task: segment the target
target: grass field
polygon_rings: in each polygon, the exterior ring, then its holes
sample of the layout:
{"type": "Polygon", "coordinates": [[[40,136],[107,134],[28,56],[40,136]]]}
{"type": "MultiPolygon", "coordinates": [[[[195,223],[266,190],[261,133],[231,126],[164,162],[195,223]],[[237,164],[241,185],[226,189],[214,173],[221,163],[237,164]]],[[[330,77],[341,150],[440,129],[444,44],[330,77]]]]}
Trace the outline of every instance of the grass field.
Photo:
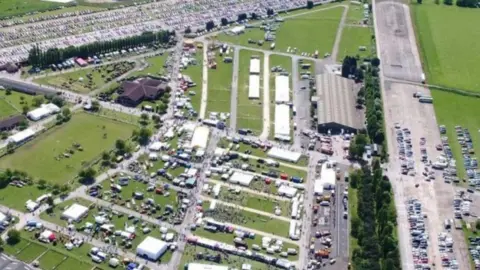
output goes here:
{"type": "Polygon", "coordinates": [[[237,204],[249,208],[254,209],[265,212],[273,215],[277,206],[281,211],[281,215],[285,217],[290,217],[291,213],[291,205],[290,201],[284,200],[276,200],[275,198],[271,198],[251,193],[245,192],[240,192],[239,194],[229,191],[229,188],[222,186],[218,199],[225,202],[237,204]]]}
{"type": "Polygon", "coordinates": [[[222,222],[226,222],[239,225],[248,228],[279,236],[288,237],[289,223],[285,221],[270,217],[227,206],[219,203],[214,211],[206,212],[206,216],[214,218],[214,219],[222,222]]]}
{"type": "Polygon", "coordinates": [[[110,64],[95,67],[80,69],[76,71],[62,73],[35,79],[34,81],[40,84],[53,86],[59,88],[64,88],[74,92],[83,93],[89,93],[89,92],[102,87],[116,78],[132,69],[135,65],[134,63],[126,62],[122,62],[118,63],[110,64]]]}
{"type": "MultiPolygon", "coordinates": [[[[123,229],[127,223],[130,226],[135,226],[136,230],[136,237],[132,242],[132,246],[131,250],[133,250],[148,236],[155,237],[153,238],[161,239],[161,233],[157,225],[146,222],[147,226],[151,228],[151,232],[147,233],[142,233],[140,225],[142,220],[135,224],[134,224],[132,219],[128,219],[128,215],[121,213],[124,215],[119,216],[111,214],[110,223],[114,225],[118,229],[123,229]]],[[[84,199],[75,199],[75,201],[70,200],[63,202],[55,207],[53,214],[42,213],[40,217],[45,220],[61,226],[66,226],[67,221],[61,219],[61,215],[64,210],[65,209],[75,203],[82,205],[86,207],[90,206],[93,203],[84,199]]],[[[75,226],[80,227],[88,222],[95,224],[95,216],[97,216],[99,210],[95,207],[94,209],[90,209],[86,217],[85,217],[75,226]]],[[[167,262],[171,257],[171,252],[167,252],[160,258],[162,262],[167,262]]],[[[80,249],[84,246],[79,249],[77,249],[79,254],[84,254],[86,256],[90,249],[88,246],[85,251],[80,249]]],[[[120,236],[115,239],[119,247],[120,245],[120,236]]],[[[99,235],[95,235],[98,239],[103,241],[103,236],[99,235]]],[[[122,249],[128,249],[123,246],[121,246],[122,249]]]]}
{"type": "Polygon", "coordinates": [[[349,8],[347,15],[347,23],[352,24],[359,24],[364,18],[364,10],[363,5],[357,5],[350,3],[349,8]]]}
{"type": "Polygon", "coordinates": [[[262,132],[263,122],[263,107],[262,103],[263,97],[263,73],[264,57],[263,53],[247,50],[241,50],[240,52],[238,82],[237,111],[237,130],[242,128],[251,130],[257,135],[262,132]],[[260,58],[260,75],[259,73],[260,80],[259,87],[260,95],[259,99],[249,99],[249,84],[250,70],[249,72],[251,57],[254,56],[260,58]]]}
{"type": "Polygon", "coordinates": [[[41,268],[46,270],[50,269],[54,269],[57,265],[61,264],[63,260],[67,258],[66,256],[57,252],[51,250],[46,253],[38,260],[41,268]]]}
{"type": "MultiPolygon", "coordinates": [[[[349,210],[350,223],[352,219],[353,218],[358,218],[358,214],[357,209],[358,205],[357,190],[350,187],[348,191],[348,199],[349,207],[348,212],[349,210]]],[[[358,240],[349,234],[349,259],[351,260],[353,252],[354,249],[358,247],[358,240]]]]}
{"type": "Polygon", "coordinates": [[[223,57],[219,56],[218,51],[215,57],[217,65],[216,69],[208,69],[208,96],[206,112],[206,118],[208,118],[209,112],[220,112],[229,113],[231,104],[231,90],[233,67],[233,63],[223,63],[223,57]]]}
{"type": "Polygon", "coordinates": [[[433,89],[431,93],[434,100],[434,106],[438,125],[445,125],[447,129],[447,134],[450,146],[456,160],[457,170],[459,178],[462,179],[466,173],[463,162],[461,147],[457,139],[455,130],[455,126],[459,125],[464,128],[468,128],[470,132],[474,146],[476,158],[480,158],[480,132],[477,131],[480,129],[480,118],[476,116],[480,115],[480,106],[478,106],[480,99],[473,97],[464,96],[456,94],[433,89]]]}
{"type": "MultiPolygon", "coordinates": [[[[191,232],[195,235],[220,242],[221,242],[233,245],[234,243],[233,241],[236,236],[234,234],[230,234],[225,232],[214,232],[208,231],[200,227],[191,232]]],[[[257,234],[254,239],[248,238],[244,238],[244,240],[247,244],[250,249],[253,244],[262,247],[262,239],[264,236],[257,234]]],[[[299,249],[297,245],[295,245],[288,243],[283,243],[283,250],[285,251],[289,248],[293,248],[297,250],[299,249]]],[[[298,254],[296,255],[290,255],[287,259],[294,261],[298,259],[298,254]]],[[[265,254],[266,252],[265,250],[259,251],[265,254]]]]}
{"type": "Polygon", "coordinates": [[[477,70],[480,62],[480,56],[477,49],[480,48],[480,32],[476,28],[470,26],[480,24],[480,18],[478,10],[474,9],[455,7],[457,6],[436,5],[433,0],[429,0],[420,5],[414,4],[411,5],[412,15],[416,29],[417,38],[420,44],[420,52],[427,78],[428,83],[438,85],[443,85],[473,91],[480,91],[480,78],[477,74],[477,70]]]}
{"type": "Polygon", "coordinates": [[[29,263],[30,263],[47,250],[48,249],[38,244],[37,244],[33,242],[19,252],[16,256],[19,260],[29,263]]]}
{"type": "Polygon", "coordinates": [[[6,101],[5,100],[0,98],[0,119],[6,118],[13,115],[18,114],[20,113],[6,101]]]}
{"type": "Polygon", "coordinates": [[[22,15],[31,12],[40,11],[44,11],[62,6],[62,3],[51,2],[49,1],[25,0],[0,0],[0,20],[6,17],[22,15]]]}
{"type": "Polygon", "coordinates": [[[79,113],[74,115],[70,121],[58,127],[55,127],[19,148],[12,154],[6,156],[0,159],[0,168],[6,169],[6,168],[22,170],[27,170],[31,176],[43,179],[53,183],[63,184],[75,177],[79,170],[101,154],[104,151],[109,150],[117,139],[127,139],[132,133],[134,126],[122,123],[96,116],[83,113],[79,113]],[[62,156],[67,150],[74,148],[73,143],[79,143],[82,147],[84,151],[76,151],[68,158],[62,156]]]}
{"type": "MultiPolygon", "coordinates": [[[[7,92],[3,90],[0,90],[0,99],[2,102],[0,105],[0,115],[2,110],[4,110],[3,105],[5,104],[3,103],[8,101],[9,107],[13,107],[16,111],[20,112],[22,111],[22,107],[26,105],[30,107],[32,107],[32,101],[34,97],[34,96],[21,93],[15,91],[11,91],[9,95],[7,95],[7,92]]],[[[8,108],[5,110],[9,110],[8,108]]]]}
{"type": "Polygon", "coordinates": [[[188,91],[194,91],[196,95],[187,95],[190,97],[191,101],[190,101],[193,107],[196,112],[200,112],[201,101],[202,97],[202,83],[203,79],[202,75],[203,69],[203,50],[199,49],[196,53],[195,59],[197,60],[197,65],[193,66],[188,66],[188,68],[181,71],[181,73],[190,76],[191,80],[196,83],[196,86],[188,88],[187,92],[188,91]]]}
{"type": "Polygon", "coordinates": [[[281,269],[271,265],[269,265],[245,258],[229,254],[228,256],[223,253],[213,251],[213,250],[187,244],[184,251],[178,270],[184,270],[187,263],[193,263],[191,262],[200,263],[214,265],[219,265],[238,268],[236,269],[241,269],[243,264],[248,264],[252,265],[252,269],[259,270],[277,270],[281,269]],[[215,255],[220,254],[222,259],[220,263],[210,262],[212,261],[200,260],[195,257],[197,253],[201,253],[204,255],[215,255]]]}
{"type": "Polygon", "coordinates": [[[40,190],[36,185],[26,186],[20,188],[12,185],[8,185],[8,186],[0,190],[0,204],[5,206],[22,212],[26,211],[25,204],[29,198],[34,199],[38,198],[42,195],[51,192],[48,190],[40,190]]]}
{"type": "MultiPolygon", "coordinates": [[[[289,83],[290,91],[290,101],[293,101],[293,93],[291,77],[292,67],[292,58],[290,57],[278,55],[270,55],[269,63],[270,67],[270,78],[269,86],[270,86],[269,90],[270,98],[270,130],[269,139],[272,140],[274,139],[275,125],[275,77],[277,73],[271,71],[272,67],[280,67],[290,74],[290,79],[289,83]]],[[[293,132],[293,123],[290,119],[291,124],[291,128],[293,132]]]]}
{"type": "Polygon", "coordinates": [[[77,12],[89,10],[92,11],[100,11],[104,9],[102,8],[90,6],[73,6],[71,7],[66,7],[61,9],[57,9],[49,11],[41,12],[30,15],[21,16],[21,19],[25,21],[32,19],[36,19],[40,17],[52,16],[71,12],[77,12]]]}
{"type": "Polygon", "coordinates": [[[344,27],[337,57],[338,61],[342,61],[345,56],[360,56],[360,59],[371,55],[371,46],[374,46],[374,43],[370,40],[373,33],[371,29],[367,27],[356,27],[348,26],[344,27]],[[365,46],[367,50],[363,51],[359,50],[359,46],[365,46]]]}
{"type": "Polygon", "coordinates": [[[168,54],[164,53],[163,55],[159,55],[147,58],[145,58],[145,61],[149,64],[147,65],[149,66],[142,70],[133,72],[131,76],[140,76],[142,75],[147,76],[145,75],[159,76],[163,75],[165,70],[164,65],[168,57],[168,54]]]}
{"type": "MultiPolygon", "coordinates": [[[[327,6],[323,9],[318,9],[313,12],[286,19],[279,27],[276,32],[275,50],[285,52],[288,47],[297,48],[299,53],[304,52],[313,53],[317,50],[322,57],[325,53],[331,53],[341,16],[344,10],[344,7],[336,7],[332,8],[327,6]]],[[[219,35],[218,38],[223,41],[240,44],[246,46],[253,46],[258,47],[258,45],[248,43],[248,39],[257,40],[264,40],[264,31],[258,28],[252,28],[247,30],[244,34],[237,36],[231,36],[224,34],[219,35]]],[[[261,47],[264,49],[270,49],[270,42],[265,42],[261,47]]]]}

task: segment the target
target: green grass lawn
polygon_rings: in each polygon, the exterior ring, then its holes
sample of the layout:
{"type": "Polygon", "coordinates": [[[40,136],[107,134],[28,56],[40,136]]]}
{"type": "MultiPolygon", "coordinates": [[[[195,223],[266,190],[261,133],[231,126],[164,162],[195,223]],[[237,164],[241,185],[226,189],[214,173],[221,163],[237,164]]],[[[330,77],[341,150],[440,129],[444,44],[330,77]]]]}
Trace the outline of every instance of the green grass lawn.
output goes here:
{"type": "Polygon", "coordinates": [[[23,15],[24,14],[37,11],[44,11],[62,6],[63,4],[59,2],[42,1],[32,0],[0,0],[0,20],[6,17],[23,15]]]}
{"type": "MultiPolygon", "coordinates": [[[[470,248],[469,246],[470,240],[469,242],[469,237],[478,237],[478,233],[473,231],[471,230],[473,229],[468,229],[466,224],[465,221],[462,221],[462,228],[464,235],[465,241],[466,243],[468,248],[470,248]]],[[[468,252],[469,254],[469,260],[471,265],[471,269],[475,269],[475,264],[470,252],[468,252]]],[[[475,223],[473,222],[472,221],[471,225],[474,230],[475,223]]]]}
{"type": "MultiPolygon", "coordinates": [[[[350,187],[348,191],[348,196],[349,210],[348,208],[350,220],[351,222],[352,218],[357,217],[358,219],[358,214],[357,209],[358,205],[357,190],[350,187]]],[[[352,256],[353,250],[358,247],[358,240],[349,234],[349,257],[351,260],[352,256]]]]}
{"type": "Polygon", "coordinates": [[[350,3],[349,8],[347,15],[347,23],[354,24],[356,24],[361,23],[361,22],[364,18],[364,11],[363,4],[359,5],[357,5],[350,3]]]}
{"type": "MultiPolygon", "coordinates": [[[[250,145],[245,144],[243,143],[239,143],[240,147],[237,151],[241,153],[243,153],[248,150],[252,151],[250,155],[262,158],[268,158],[267,153],[269,152],[261,148],[255,148],[250,145]]],[[[305,168],[308,164],[308,157],[306,156],[301,156],[298,162],[296,163],[280,160],[273,158],[270,159],[277,160],[282,163],[293,164],[299,166],[304,166],[305,168]]],[[[228,141],[224,138],[222,138],[219,143],[218,146],[222,148],[226,148],[228,147],[230,142],[228,141]]]]}
{"type": "Polygon", "coordinates": [[[200,112],[201,101],[202,97],[202,83],[203,79],[202,75],[203,69],[203,50],[199,49],[196,53],[195,58],[197,61],[197,65],[193,66],[189,65],[187,69],[182,70],[182,74],[189,75],[192,81],[196,83],[196,86],[188,88],[187,92],[191,91],[195,92],[195,95],[187,95],[191,98],[191,103],[195,111],[200,112]]]}
{"type": "Polygon", "coordinates": [[[0,168],[6,169],[6,168],[22,170],[27,170],[31,176],[47,180],[53,183],[58,183],[63,184],[74,178],[80,169],[99,156],[102,152],[110,149],[114,144],[117,139],[127,139],[132,133],[134,126],[125,124],[100,117],[83,113],[79,113],[74,115],[70,121],[58,127],[55,127],[28,143],[18,148],[15,152],[0,159],[0,168]],[[73,143],[78,143],[82,146],[83,151],[76,150],[68,159],[62,156],[68,149],[73,149],[73,143]],[[28,163],[28,167],[24,166],[28,163]]]}
{"type": "Polygon", "coordinates": [[[123,74],[134,68],[135,64],[130,62],[121,62],[83,69],[75,71],[63,73],[54,73],[55,75],[48,76],[33,80],[40,84],[53,86],[54,87],[63,88],[74,92],[83,93],[88,93],[103,86],[123,74]]]}
{"type": "MultiPolygon", "coordinates": [[[[145,194],[145,198],[150,198],[154,199],[155,203],[163,206],[161,207],[165,207],[165,205],[170,205],[176,209],[177,203],[177,192],[174,190],[168,190],[169,194],[168,196],[156,194],[153,192],[147,192],[148,185],[134,180],[130,180],[128,186],[122,186],[122,190],[119,194],[124,200],[131,199],[133,192],[141,192],[145,194]]],[[[104,191],[110,190],[111,185],[109,181],[103,181],[102,186],[104,187],[104,191]]],[[[104,200],[109,200],[111,196],[105,195],[104,200]]],[[[119,182],[114,182],[117,183],[119,182]]],[[[161,185],[156,185],[159,186],[161,185]]],[[[120,201],[115,201],[118,202],[120,201]]]]}
{"type": "MultiPolygon", "coordinates": [[[[290,57],[278,55],[270,55],[269,63],[270,67],[270,78],[269,86],[270,86],[269,90],[270,98],[270,130],[269,139],[272,140],[274,139],[275,125],[275,77],[277,73],[271,71],[272,67],[278,67],[278,66],[282,68],[286,71],[290,73],[290,79],[289,83],[290,91],[290,100],[293,101],[293,93],[291,77],[292,67],[292,58],[290,57]]],[[[293,122],[292,125],[292,131],[293,129],[293,122]]]]}
{"type": "MultiPolygon", "coordinates": [[[[214,232],[208,231],[200,227],[191,232],[192,234],[209,239],[228,244],[233,245],[234,243],[233,241],[236,236],[234,234],[230,234],[225,232],[214,232]]],[[[254,239],[248,238],[244,238],[244,240],[247,244],[250,249],[253,244],[262,247],[262,239],[264,236],[257,234],[254,239]]],[[[293,248],[299,250],[299,246],[289,243],[283,243],[283,251],[287,251],[288,248],[293,248]]],[[[298,254],[296,255],[289,255],[287,259],[294,261],[298,259],[298,254]]],[[[265,249],[259,252],[266,254],[265,249]]]]}
{"type": "Polygon", "coordinates": [[[416,30],[417,38],[420,44],[420,52],[428,83],[438,85],[443,85],[473,91],[480,91],[480,78],[477,74],[477,70],[479,66],[480,58],[477,48],[480,48],[480,32],[474,27],[469,27],[469,25],[477,25],[480,21],[478,10],[453,6],[447,6],[442,4],[436,5],[433,0],[425,1],[420,5],[416,4],[411,4],[412,15],[416,30]]]}
{"type": "Polygon", "coordinates": [[[19,112],[6,101],[4,99],[0,99],[0,119],[6,118],[14,115],[19,114],[19,112]]]}
{"type": "Polygon", "coordinates": [[[48,252],[41,256],[39,260],[38,259],[41,268],[46,270],[53,269],[58,265],[62,263],[62,261],[66,259],[68,257],[58,252],[57,252],[49,250],[48,252]]]}
{"type": "Polygon", "coordinates": [[[263,53],[249,50],[241,50],[240,52],[238,82],[237,111],[237,129],[245,128],[252,130],[255,134],[259,134],[262,132],[263,122],[263,73],[264,57],[263,53]],[[249,93],[249,79],[250,73],[249,69],[252,56],[259,57],[260,61],[260,81],[259,85],[260,91],[260,95],[259,99],[249,99],[248,95],[249,93]]]}
{"type": "MultiPolygon", "coordinates": [[[[231,90],[233,67],[233,63],[223,63],[223,57],[219,56],[218,50],[215,57],[217,65],[216,69],[208,69],[208,95],[206,113],[206,118],[208,118],[209,112],[220,112],[229,113],[231,104],[231,90]]],[[[230,56],[233,57],[233,53],[232,51],[230,56]]]]}
{"type": "MultiPolygon", "coordinates": [[[[291,18],[286,18],[276,31],[275,50],[285,52],[289,47],[298,49],[298,53],[304,52],[313,53],[318,50],[320,57],[327,53],[331,53],[342,13],[344,10],[343,6],[324,10],[318,9],[314,12],[309,13],[291,18]],[[292,38],[293,34],[295,38],[292,38]]],[[[264,31],[258,28],[252,28],[247,30],[244,34],[237,36],[230,36],[225,34],[221,34],[217,37],[223,41],[240,44],[241,45],[259,47],[257,44],[248,44],[248,39],[257,40],[264,39],[264,31]]],[[[266,49],[270,49],[270,42],[265,42],[261,48],[266,49]]]]}
{"type": "Polygon", "coordinates": [[[463,128],[468,128],[470,132],[474,146],[476,158],[480,158],[480,132],[477,131],[480,129],[480,120],[477,116],[480,112],[480,106],[478,106],[480,99],[473,97],[464,96],[456,94],[433,89],[431,93],[434,100],[434,106],[438,125],[446,125],[448,140],[456,161],[457,171],[460,180],[467,174],[464,167],[461,146],[458,141],[455,130],[455,126],[459,125],[463,128]]]}
{"type": "Polygon", "coordinates": [[[273,198],[266,197],[251,193],[245,192],[241,192],[238,194],[232,192],[226,187],[222,186],[218,199],[226,202],[241,205],[241,206],[266,212],[273,215],[277,206],[281,211],[281,215],[285,217],[290,217],[291,213],[291,205],[290,201],[282,200],[277,200],[273,198]]]}
{"type": "Polygon", "coordinates": [[[219,203],[213,211],[206,212],[206,216],[222,222],[226,222],[239,225],[244,227],[253,229],[279,236],[288,237],[289,226],[288,222],[266,216],[227,206],[219,203]]]}
{"type": "Polygon", "coordinates": [[[227,255],[223,253],[214,251],[213,250],[188,244],[186,244],[184,252],[178,270],[184,270],[185,265],[189,263],[199,263],[212,265],[221,265],[230,267],[234,267],[241,270],[242,265],[246,263],[252,265],[252,269],[259,270],[276,270],[281,269],[271,265],[269,265],[245,258],[229,254],[227,255]],[[196,258],[196,253],[201,253],[205,255],[215,255],[220,254],[222,259],[220,263],[211,262],[211,261],[200,260],[196,258]]]}
{"type": "Polygon", "coordinates": [[[337,58],[341,62],[345,56],[356,56],[358,55],[362,58],[366,57],[371,55],[371,47],[376,45],[371,41],[371,37],[373,33],[371,29],[367,27],[358,27],[347,26],[343,30],[337,58]],[[363,51],[359,50],[359,46],[365,46],[367,50],[363,51]]]}
{"type": "Polygon", "coordinates": [[[30,107],[32,107],[33,106],[32,101],[35,96],[21,93],[15,91],[11,91],[9,95],[7,95],[7,92],[3,90],[0,90],[0,101],[2,101],[2,103],[0,103],[0,118],[1,116],[1,112],[4,110],[9,110],[4,108],[4,102],[7,102],[15,111],[20,112],[22,111],[22,107],[26,105],[30,107]]]}
{"type": "Polygon", "coordinates": [[[65,7],[61,9],[57,9],[49,11],[41,12],[30,15],[21,16],[22,20],[26,21],[30,19],[35,19],[41,17],[51,16],[72,12],[77,12],[89,10],[92,11],[99,11],[104,10],[103,8],[88,6],[74,6],[70,7],[65,7]]]}
{"type": "Polygon", "coordinates": [[[34,200],[42,195],[51,192],[48,190],[41,190],[35,185],[28,186],[28,185],[21,188],[12,185],[8,185],[8,186],[0,190],[0,204],[13,209],[23,212],[26,210],[25,206],[26,200],[30,199],[34,200]]]}
{"type": "Polygon", "coordinates": [[[62,260],[64,261],[54,269],[59,270],[78,270],[91,269],[92,265],[89,264],[85,262],[74,259],[70,257],[69,256],[66,260],[62,260]]]}
{"type": "Polygon", "coordinates": [[[168,57],[168,53],[163,53],[165,54],[153,56],[148,58],[145,58],[145,60],[148,64],[148,65],[145,69],[138,71],[133,72],[131,76],[147,76],[145,75],[159,76],[163,75],[165,70],[164,65],[168,57]]]}
{"type": "Polygon", "coordinates": [[[15,255],[18,259],[25,262],[30,263],[46,251],[48,249],[38,244],[32,242],[18,253],[19,254],[15,255]]]}

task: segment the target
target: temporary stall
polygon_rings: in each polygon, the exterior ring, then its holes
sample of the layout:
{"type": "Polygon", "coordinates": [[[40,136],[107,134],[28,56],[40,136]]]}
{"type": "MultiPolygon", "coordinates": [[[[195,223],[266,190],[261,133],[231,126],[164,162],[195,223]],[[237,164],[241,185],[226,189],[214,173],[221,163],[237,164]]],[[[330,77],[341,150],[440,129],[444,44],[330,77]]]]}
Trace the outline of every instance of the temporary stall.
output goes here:
{"type": "Polygon", "coordinates": [[[256,58],[251,58],[250,63],[250,69],[249,69],[251,74],[259,74],[260,72],[260,59],[256,58]]]}
{"type": "Polygon", "coordinates": [[[157,261],[164,253],[168,248],[168,244],[165,242],[155,238],[148,236],[147,236],[144,241],[139,244],[137,248],[137,254],[142,257],[145,258],[155,261],[157,261]]]}
{"type": "Polygon", "coordinates": [[[234,172],[230,177],[228,181],[232,183],[241,185],[245,186],[249,186],[254,177],[254,175],[240,172],[234,172]]]}
{"type": "Polygon", "coordinates": [[[8,137],[7,141],[10,142],[17,144],[25,141],[31,138],[36,134],[35,131],[29,128],[19,132],[9,137],[8,137]]]}
{"type": "Polygon", "coordinates": [[[193,147],[198,147],[204,149],[207,147],[208,139],[210,130],[209,129],[209,128],[202,126],[198,126],[200,127],[195,128],[192,138],[190,146],[193,147]]]}
{"type": "Polygon", "coordinates": [[[290,108],[288,105],[284,104],[279,104],[275,105],[275,118],[274,135],[275,139],[278,139],[284,141],[288,141],[292,140],[290,135],[291,131],[290,121],[288,120],[290,116],[290,108]]]}
{"type": "Polygon", "coordinates": [[[281,185],[278,189],[278,194],[281,196],[285,196],[291,198],[293,198],[295,195],[297,191],[297,189],[293,187],[286,185],[281,185]]]}
{"type": "Polygon", "coordinates": [[[279,103],[283,103],[291,101],[290,100],[289,77],[289,76],[279,75],[275,77],[275,102],[279,103]]]}
{"type": "Polygon", "coordinates": [[[81,220],[84,216],[86,216],[88,212],[88,208],[82,205],[76,203],[72,205],[63,212],[61,217],[64,219],[69,220],[77,221],[81,220]]]}
{"type": "Polygon", "coordinates": [[[267,153],[268,156],[272,158],[276,158],[278,159],[297,163],[300,158],[302,153],[291,151],[284,149],[276,147],[272,147],[267,153]]]}
{"type": "Polygon", "coordinates": [[[39,204],[31,200],[28,200],[26,203],[26,208],[31,212],[35,211],[39,206],[39,204]]]}
{"type": "Polygon", "coordinates": [[[60,108],[54,104],[52,103],[48,103],[50,104],[42,104],[41,107],[35,109],[27,113],[27,117],[33,121],[37,121],[46,117],[53,114],[60,112],[60,108]]]}
{"type": "Polygon", "coordinates": [[[260,97],[260,76],[258,75],[250,75],[249,78],[249,87],[248,98],[251,99],[259,99],[260,97]]]}

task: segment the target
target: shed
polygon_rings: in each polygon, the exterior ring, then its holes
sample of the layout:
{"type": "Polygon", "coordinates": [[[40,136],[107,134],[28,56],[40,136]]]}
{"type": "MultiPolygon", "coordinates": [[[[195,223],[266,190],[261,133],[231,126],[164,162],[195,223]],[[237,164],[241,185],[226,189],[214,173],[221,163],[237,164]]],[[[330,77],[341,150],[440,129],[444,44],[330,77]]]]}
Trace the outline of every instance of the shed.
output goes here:
{"type": "Polygon", "coordinates": [[[289,76],[279,75],[278,75],[275,78],[275,102],[279,103],[280,102],[289,102],[290,100],[289,78],[289,76]]]}
{"type": "Polygon", "coordinates": [[[233,183],[245,186],[249,186],[254,177],[254,175],[240,172],[234,172],[230,177],[228,181],[232,183],[233,183]]]}
{"type": "Polygon", "coordinates": [[[287,196],[285,197],[293,198],[295,195],[297,191],[297,189],[293,187],[286,185],[281,185],[278,189],[278,194],[282,196],[287,196]]]}
{"type": "Polygon", "coordinates": [[[19,132],[11,136],[7,139],[8,142],[12,142],[17,144],[25,141],[31,138],[36,134],[34,130],[29,128],[19,132]]]}
{"type": "Polygon", "coordinates": [[[272,147],[268,152],[267,154],[269,157],[287,161],[292,162],[298,162],[301,156],[301,153],[297,152],[291,151],[284,149],[276,147],[272,147]]]}
{"type": "Polygon", "coordinates": [[[249,87],[248,98],[251,99],[259,99],[260,97],[260,76],[258,75],[250,75],[249,78],[249,87]]]}

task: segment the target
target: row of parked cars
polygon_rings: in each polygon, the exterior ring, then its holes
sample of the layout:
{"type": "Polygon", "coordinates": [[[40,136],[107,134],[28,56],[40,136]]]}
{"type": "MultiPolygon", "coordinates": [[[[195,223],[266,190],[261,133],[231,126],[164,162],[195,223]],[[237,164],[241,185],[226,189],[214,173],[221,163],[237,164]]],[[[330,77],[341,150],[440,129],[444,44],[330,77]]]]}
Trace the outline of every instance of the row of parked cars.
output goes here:
{"type": "Polygon", "coordinates": [[[425,270],[430,269],[428,255],[427,251],[429,243],[428,238],[428,234],[426,231],[426,224],[425,220],[426,216],[422,211],[422,205],[420,201],[416,199],[411,199],[406,202],[407,208],[408,218],[410,226],[411,241],[412,249],[412,253],[414,264],[415,269],[421,269],[425,270]]]}

